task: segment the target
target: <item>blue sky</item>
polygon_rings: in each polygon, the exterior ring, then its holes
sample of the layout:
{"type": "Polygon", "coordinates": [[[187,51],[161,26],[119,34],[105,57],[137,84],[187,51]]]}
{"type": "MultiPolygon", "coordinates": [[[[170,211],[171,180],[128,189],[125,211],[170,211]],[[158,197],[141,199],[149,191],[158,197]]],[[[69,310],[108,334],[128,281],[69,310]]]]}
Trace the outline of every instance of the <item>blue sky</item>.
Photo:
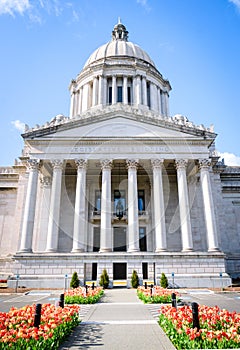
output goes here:
{"type": "Polygon", "coordinates": [[[11,165],[21,154],[23,143],[20,135],[23,122],[31,127],[44,124],[58,114],[69,115],[70,96],[68,89],[69,83],[81,70],[86,60],[95,49],[111,39],[111,32],[119,17],[129,32],[129,40],[139,45],[149,54],[164,77],[170,80],[172,88],[170,95],[170,115],[183,114],[196,124],[213,125],[217,134],[216,147],[228,165],[240,165],[239,129],[240,105],[240,0],[123,0],[119,1],[85,0],[0,0],[0,111],[0,149],[0,166],[11,165]]]}

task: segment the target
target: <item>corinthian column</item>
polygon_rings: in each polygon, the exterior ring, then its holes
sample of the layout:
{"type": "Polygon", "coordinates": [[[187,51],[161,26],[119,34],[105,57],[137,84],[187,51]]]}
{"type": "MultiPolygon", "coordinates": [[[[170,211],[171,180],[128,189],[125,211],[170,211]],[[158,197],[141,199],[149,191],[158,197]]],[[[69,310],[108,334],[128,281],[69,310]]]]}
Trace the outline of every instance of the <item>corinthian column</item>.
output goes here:
{"type": "Polygon", "coordinates": [[[93,79],[93,85],[92,100],[92,106],[93,106],[97,105],[98,101],[98,79],[99,78],[95,77],[93,79]]]}
{"type": "Polygon", "coordinates": [[[153,175],[153,187],[154,209],[155,231],[155,236],[156,246],[155,248],[157,252],[165,251],[167,247],[166,238],[165,215],[165,210],[163,192],[162,170],[164,159],[152,159],[153,175]]]}
{"type": "Polygon", "coordinates": [[[206,228],[207,232],[208,244],[208,250],[211,251],[217,251],[219,250],[217,234],[216,219],[214,209],[213,199],[211,185],[209,170],[211,163],[209,159],[199,160],[200,166],[200,171],[201,183],[203,198],[204,209],[206,228]]]}
{"type": "Polygon", "coordinates": [[[192,234],[191,230],[190,211],[187,183],[186,172],[187,161],[182,159],[176,161],[177,175],[178,187],[179,205],[180,219],[182,238],[182,250],[185,251],[190,251],[193,249],[192,234]]]}
{"type": "Polygon", "coordinates": [[[111,175],[112,161],[110,160],[104,160],[101,162],[102,170],[102,182],[101,205],[101,221],[100,244],[100,252],[107,252],[112,251],[112,247],[111,212],[111,175]]]}
{"type": "Polygon", "coordinates": [[[142,77],[142,89],[143,103],[141,103],[145,106],[147,106],[147,86],[146,77],[142,77]]]}
{"type": "Polygon", "coordinates": [[[52,160],[51,162],[53,169],[52,185],[51,194],[50,209],[48,227],[47,243],[46,248],[46,252],[53,252],[57,251],[58,246],[59,224],[60,211],[61,189],[62,180],[63,160],[52,160]]]}
{"type": "Polygon", "coordinates": [[[72,252],[80,252],[84,251],[84,248],[86,244],[85,239],[85,234],[86,224],[85,220],[86,186],[86,173],[87,161],[83,159],[75,160],[77,167],[77,183],[76,187],[75,210],[74,220],[73,241],[73,245],[72,252]]]}
{"type": "Polygon", "coordinates": [[[29,159],[27,163],[29,174],[27,190],[25,202],[25,206],[24,213],[22,230],[20,248],[20,252],[32,252],[32,240],[34,224],[35,213],[36,201],[37,192],[38,176],[38,171],[39,161],[36,159],[29,159]]]}
{"type": "Polygon", "coordinates": [[[142,97],[141,99],[142,94],[141,87],[141,80],[140,75],[137,75],[134,80],[135,84],[135,104],[138,105],[142,103],[142,97]]]}
{"type": "Polygon", "coordinates": [[[129,242],[128,247],[129,245],[128,251],[130,252],[134,252],[139,251],[139,233],[138,210],[138,204],[137,181],[137,164],[138,164],[136,160],[127,160],[128,176],[128,234],[129,242]]]}

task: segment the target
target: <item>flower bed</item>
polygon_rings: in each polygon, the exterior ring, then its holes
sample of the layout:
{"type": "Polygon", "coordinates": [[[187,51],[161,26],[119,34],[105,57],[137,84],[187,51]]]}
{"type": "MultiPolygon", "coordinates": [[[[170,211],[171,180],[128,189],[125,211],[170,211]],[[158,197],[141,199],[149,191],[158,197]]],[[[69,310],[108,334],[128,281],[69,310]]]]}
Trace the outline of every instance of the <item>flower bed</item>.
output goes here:
{"type": "Polygon", "coordinates": [[[67,292],[65,294],[65,298],[64,300],[66,304],[92,304],[98,302],[101,297],[104,293],[102,287],[95,287],[94,289],[88,288],[87,294],[86,292],[86,288],[84,287],[79,287],[77,288],[71,289],[67,292]]]}
{"type": "MultiPolygon", "coordinates": [[[[137,294],[139,298],[140,299],[145,303],[170,303],[171,301],[171,299],[172,291],[168,289],[163,288],[158,286],[154,286],[152,290],[152,295],[151,292],[151,288],[148,287],[146,290],[143,286],[139,286],[137,290],[137,294]]],[[[180,300],[179,297],[179,293],[175,291],[176,292],[174,292],[176,296],[178,301],[180,300]]]]}
{"type": "Polygon", "coordinates": [[[63,308],[48,304],[43,304],[41,312],[41,322],[38,328],[34,326],[34,317],[36,306],[34,305],[29,306],[29,305],[23,307],[19,309],[12,307],[8,313],[0,312],[0,349],[27,350],[50,350],[48,349],[54,350],[58,348],[65,338],[69,335],[73,328],[79,324],[79,305],[71,306],[67,306],[63,308]]]}
{"type": "Polygon", "coordinates": [[[192,328],[192,310],[190,306],[179,307],[177,310],[169,305],[161,306],[160,312],[159,323],[160,325],[177,349],[227,349],[240,348],[240,314],[235,312],[230,312],[226,310],[222,310],[215,306],[216,307],[199,306],[199,318],[200,328],[198,332],[197,328],[192,328]]]}

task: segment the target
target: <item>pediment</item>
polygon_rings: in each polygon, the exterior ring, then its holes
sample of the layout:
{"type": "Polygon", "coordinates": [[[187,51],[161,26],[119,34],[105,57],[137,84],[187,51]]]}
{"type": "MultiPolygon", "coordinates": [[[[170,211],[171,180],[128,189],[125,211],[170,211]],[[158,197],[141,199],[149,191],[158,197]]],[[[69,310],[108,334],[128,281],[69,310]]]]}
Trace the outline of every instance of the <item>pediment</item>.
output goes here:
{"type": "Polygon", "coordinates": [[[192,133],[188,133],[178,130],[178,128],[173,128],[146,122],[141,120],[133,120],[122,116],[110,118],[105,120],[93,121],[86,123],[81,123],[81,119],[78,123],[74,123],[73,127],[64,127],[60,128],[53,133],[43,135],[41,138],[77,139],[82,138],[94,138],[92,139],[100,138],[122,138],[161,139],[171,139],[202,138],[192,133]]]}

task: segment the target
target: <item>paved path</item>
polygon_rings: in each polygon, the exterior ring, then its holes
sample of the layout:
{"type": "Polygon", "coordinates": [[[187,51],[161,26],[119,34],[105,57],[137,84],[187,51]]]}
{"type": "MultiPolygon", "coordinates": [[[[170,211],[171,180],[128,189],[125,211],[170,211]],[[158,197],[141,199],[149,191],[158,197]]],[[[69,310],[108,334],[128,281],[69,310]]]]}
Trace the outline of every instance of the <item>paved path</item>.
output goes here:
{"type": "Polygon", "coordinates": [[[136,290],[130,289],[115,289],[111,290],[106,290],[101,302],[94,305],[82,305],[80,314],[82,321],[68,340],[58,350],[81,349],[126,350],[141,350],[145,349],[158,350],[174,350],[175,348],[166,336],[160,327],[157,322],[157,309],[160,307],[156,305],[145,305],[136,297],[136,290]]]}

